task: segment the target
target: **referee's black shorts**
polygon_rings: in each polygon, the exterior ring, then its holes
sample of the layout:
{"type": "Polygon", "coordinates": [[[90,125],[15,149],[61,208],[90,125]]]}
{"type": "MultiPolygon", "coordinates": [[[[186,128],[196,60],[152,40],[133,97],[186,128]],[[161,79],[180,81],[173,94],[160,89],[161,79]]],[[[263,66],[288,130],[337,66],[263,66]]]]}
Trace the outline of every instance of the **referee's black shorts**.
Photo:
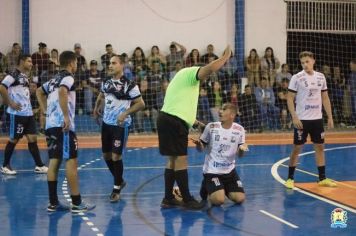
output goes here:
{"type": "Polygon", "coordinates": [[[307,140],[308,135],[311,135],[310,136],[312,143],[317,144],[323,144],[324,142],[324,132],[323,119],[319,119],[317,120],[301,120],[301,121],[303,125],[303,129],[300,129],[294,128],[294,144],[296,145],[300,145],[304,144],[307,140]]]}
{"type": "Polygon", "coordinates": [[[161,155],[168,156],[182,156],[187,155],[188,139],[189,130],[188,126],[185,121],[175,116],[162,112],[160,112],[157,121],[157,129],[159,141],[159,148],[161,155]]]}

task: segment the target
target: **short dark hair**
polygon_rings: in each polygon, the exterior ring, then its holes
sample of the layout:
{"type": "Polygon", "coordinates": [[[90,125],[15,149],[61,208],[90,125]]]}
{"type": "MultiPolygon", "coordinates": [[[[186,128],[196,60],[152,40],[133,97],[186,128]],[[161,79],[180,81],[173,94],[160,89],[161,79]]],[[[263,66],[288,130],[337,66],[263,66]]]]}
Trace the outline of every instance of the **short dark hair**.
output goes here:
{"type": "Polygon", "coordinates": [[[20,46],[19,43],[15,42],[16,43],[13,43],[12,47],[19,46],[20,46]]]}
{"type": "Polygon", "coordinates": [[[315,59],[314,54],[310,51],[302,51],[299,55],[299,59],[303,58],[304,57],[310,57],[314,59],[315,59]]]}
{"type": "Polygon", "coordinates": [[[252,87],[248,84],[246,85],[245,85],[244,89],[252,87]]]}
{"type": "Polygon", "coordinates": [[[289,79],[287,78],[282,78],[281,82],[283,82],[281,83],[285,82],[289,83],[289,79]]]}
{"type": "Polygon", "coordinates": [[[17,65],[20,65],[20,61],[24,61],[28,58],[31,58],[31,55],[29,54],[20,54],[17,62],[17,65]]]}
{"type": "Polygon", "coordinates": [[[120,64],[124,64],[125,63],[125,59],[124,61],[125,56],[122,54],[120,55],[114,55],[110,58],[116,57],[119,58],[120,64]]]}
{"type": "Polygon", "coordinates": [[[59,59],[61,67],[66,67],[72,62],[76,60],[76,56],[74,52],[72,51],[63,51],[60,55],[59,59]]]}
{"type": "Polygon", "coordinates": [[[228,109],[232,111],[234,115],[235,114],[236,116],[237,112],[237,108],[234,104],[230,103],[226,103],[222,105],[224,106],[228,109]]]}
{"type": "Polygon", "coordinates": [[[110,44],[106,44],[105,48],[106,46],[106,48],[111,47],[113,46],[110,44]]]}
{"type": "Polygon", "coordinates": [[[47,46],[45,43],[41,42],[38,44],[39,48],[46,48],[47,46]]]}

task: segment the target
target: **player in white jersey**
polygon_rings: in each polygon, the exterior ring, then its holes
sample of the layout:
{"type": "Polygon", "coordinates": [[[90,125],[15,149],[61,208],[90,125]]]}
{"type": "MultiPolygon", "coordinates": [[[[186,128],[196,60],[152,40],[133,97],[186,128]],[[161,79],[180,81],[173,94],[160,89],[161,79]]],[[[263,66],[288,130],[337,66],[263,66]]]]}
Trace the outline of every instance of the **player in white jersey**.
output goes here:
{"type": "Polygon", "coordinates": [[[305,51],[300,53],[299,57],[303,70],[292,77],[288,89],[287,102],[289,111],[292,117],[294,127],[294,143],[290,158],[289,165],[288,178],[285,184],[287,188],[294,188],[294,174],[298,160],[298,156],[309,134],[314,145],[315,154],[319,177],[318,186],[335,187],[337,184],[330,179],[326,178],[325,169],[324,138],[324,131],[322,113],[322,109],[323,105],[327,114],[328,122],[328,128],[333,128],[334,126],[330,101],[328,95],[325,76],[321,73],[314,71],[315,58],[312,52],[305,51]],[[294,103],[296,103],[296,109],[294,103]]]}
{"type": "Polygon", "coordinates": [[[207,151],[203,168],[203,178],[200,194],[203,200],[206,200],[208,194],[210,202],[214,205],[220,205],[224,203],[225,195],[232,201],[236,203],[241,203],[245,200],[245,195],[241,180],[240,179],[236,172],[236,156],[242,157],[244,152],[248,150],[248,146],[245,143],[245,129],[240,125],[234,122],[235,117],[238,109],[233,104],[225,103],[219,112],[220,122],[214,122],[207,124],[199,141],[193,140],[198,150],[201,151],[204,146],[207,151]]]}
{"type": "Polygon", "coordinates": [[[31,55],[22,54],[19,58],[18,68],[14,71],[5,76],[0,86],[0,95],[2,96],[4,104],[8,106],[7,111],[10,122],[9,132],[10,130],[9,140],[5,148],[4,153],[5,155],[3,165],[0,170],[4,174],[11,175],[15,175],[17,172],[10,167],[10,160],[16,145],[21,138],[25,135],[28,141],[28,148],[36,164],[35,171],[37,173],[47,173],[48,168],[43,163],[41,159],[37,143],[36,126],[36,122],[32,110],[29,87],[30,82],[27,75],[31,71],[32,65],[31,55]]]}
{"type": "Polygon", "coordinates": [[[66,161],[66,176],[70,189],[72,204],[70,210],[75,213],[81,212],[93,209],[96,205],[91,205],[82,201],[79,189],[77,152],[78,146],[74,125],[75,107],[75,85],[73,75],[77,68],[77,59],[75,53],[71,51],[65,51],[60,54],[60,63],[62,70],[49,81],[45,83],[38,89],[36,93],[41,109],[46,115],[46,135],[48,150],[50,161],[47,177],[49,194],[49,203],[46,211],[52,212],[56,211],[69,210],[69,208],[59,202],[57,193],[58,173],[60,165],[63,159],[66,161]]]}
{"type": "Polygon", "coordinates": [[[131,124],[131,115],[136,112],[143,109],[145,105],[138,87],[135,82],[126,78],[123,73],[124,65],[124,61],[122,57],[117,54],[110,59],[109,72],[110,78],[105,80],[102,84],[101,91],[97,99],[94,110],[94,118],[98,118],[101,114],[102,105],[104,104],[103,118],[101,136],[103,157],[114,179],[114,184],[112,192],[110,196],[110,202],[118,202],[120,199],[120,193],[122,189],[126,184],[123,178],[123,167],[122,154],[125,147],[128,136],[128,129],[131,124]]]}

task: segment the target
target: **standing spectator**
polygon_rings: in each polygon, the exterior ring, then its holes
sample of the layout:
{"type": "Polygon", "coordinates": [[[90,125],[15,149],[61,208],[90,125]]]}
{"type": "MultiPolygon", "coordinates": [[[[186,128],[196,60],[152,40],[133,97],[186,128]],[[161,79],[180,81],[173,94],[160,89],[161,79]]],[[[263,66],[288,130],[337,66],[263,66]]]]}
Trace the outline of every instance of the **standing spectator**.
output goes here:
{"type": "Polygon", "coordinates": [[[135,82],[136,81],[126,79],[123,73],[124,63],[123,58],[119,56],[113,56],[110,60],[109,73],[112,77],[104,81],[102,85],[101,91],[96,101],[94,112],[94,119],[101,115],[100,109],[104,101],[104,109],[101,136],[103,157],[108,167],[114,178],[114,184],[112,192],[110,196],[110,202],[116,202],[120,200],[120,193],[122,189],[126,184],[123,179],[123,165],[122,156],[128,137],[128,128],[131,124],[131,115],[145,107],[145,105],[138,87],[135,82]]]}
{"type": "Polygon", "coordinates": [[[334,124],[332,114],[330,101],[328,96],[327,87],[325,76],[321,73],[314,71],[315,58],[312,52],[304,51],[299,54],[299,57],[303,70],[291,78],[288,90],[289,90],[287,100],[288,108],[292,118],[294,127],[294,143],[289,162],[288,180],[285,183],[286,188],[294,189],[294,174],[298,161],[298,156],[302,149],[303,145],[306,141],[309,134],[314,145],[316,164],[318,168],[319,178],[318,185],[326,187],[336,187],[336,183],[326,177],[325,170],[324,135],[325,136],[322,115],[322,107],[323,105],[327,114],[328,124],[328,128],[333,128],[334,124]]]}
{"type": "MultiPolygon", "coordinates": [[[[339,66],[334,66],[333,68],[333,72],[332,79],[330,85],[333,92],[332,94],[333,98],[332,100],[330,96],[330,101],[333,105],[332,106],[333,116],[335,120],[335,123],[340,124],[340,125],[345,122],[345,120],[343,112],[343,100],[345,84],[345,78],[343,77],[339,66]]],[[[328,88],[329,90],[329,86],[328,84],[328,88]]]]}
{"type": "Polygon", "coordinates": [[[179,61],[181,64],[183,68],[184,66],[184,62],[183,58],[186,52],[186,48],[182,45],[176,42],[172,42],[169,48],[171,53],[166,56],[167,66],[167,71],[170,72],[174,70],[175,70],[175,66],[177,61],[179,61]],[[178,48],[179,46],[180,50],[178,52],[178,48]]]}
{"type": "Polygon", "coordinates": [[[268,83],[270,87],[273,87],[275,82],[277,71],[278,70],[280,66],[280,62],[277,57],[275,57],[273,50],[271,47],[267,47],[265,50],[265,54],[264,55],[261,59],[261,69],[262,77],[266,77],[268,79],[268,83]]]}
{"type": "Polygon", "coordinates": [[[41,159],[37,143],[36,126],[36,122],[33,113],[31,104],[29,87],[30,83],[27,74],[32,70],[32,61],[30,55],[24,54],[19,57],[19,62],[18,69],[7,75],[2,81],[0,87],[0,94],[3,99],[3,103],[8,106],[7,110],[10,120],[10,130],[9,139],[4,151],[4,158],[3,165],[1,168],[1,173],[8,175],[15,175],[18,173],[10,167],[10,160],[16,145],[21,138],[25,135],[28,142],[28,148],[35,162],[36,166],[34,171],[37,173],[47,173],[48,168],[43,163],[41,159]]]}
{"type": "Polygon", "coordinates": [[[34,67],[34,72],[38,77],[41,76],[42,72],[47,71],[48,69],[49,60],[50,56],[47,52],[47,46],[45,43],[41,42],[38,44],[39,48],[38,52],[33,53],[31,57],[32,57],[32,59],[34,67]]]}
{"type": "Polygon", "coordinates": [[[47,177],[48,190],[49,194],[49,203],[46,211],[51,212],[67,210],[70,208],[59,202],[57,193],[58,177],[59,168],[63,160],[65,160],[66,177],[70,188],[70,193],[72,201],[70,210],[74,213],[84,212],[95,208],[95,205],[91,205],[82,201],[79,188],[77,152],[78,152],[78,143],[75,131],[75,125],[74,121],[76,100],[75,95],[75,85],[73,75],[77,68],[77,56],[71,51],[65,51],[60,54],[60,64],[63,69],[51,80],[42,85],[36,92],[39,103],[43,112],[47,113],[46,120],[46,131],[48,150],[48,154],[50,161],[47,177]]]}
{"type": "Polygon", "coordinates": [[[0,52],[0,75],[1,77],[4,73],[5,75],[6,67],[6,59],[4,54],[0,52]]]}
{"type": "Polygon", "coordinates": [[[167,89],[163,107],[158,117],[157,124],[159,143],[159,148],[161,155],[167,156],[166,168],[164,173],[165,185],[165,195],[161,203],[162,208],[176,207],[181,204],[174,197],[172,193],[174,184],[176,181],[183,198],[183,206],[189,209],[198,210],[203,208],[204,204],[198,202],[190,195],[188,179],[187,162],[187,152],[189,127],[193,126],[196,121],[200,82],[206,80],[209,74],[220,69],[230,57],[231,53],[231,49],[228,45],[223,56],[207,65],[202,67],[191,67],[180,70],[171,81],[167,89]]]}
{"type": "Polygon", "coordinates": [[[205,64],[206,64],[210,63],[209,58],[212,57],[214,61],[215,60],[219,58],[215,53],[214,55],[214,46],[211,44],[210,43],[207,47],[207,53],[202,56],[201,61],[202,62],[205,64]]]}
{"type": "Polygon", "coordinates": [[[249,55],[245,60],[245,64],[247,71],[248,84],[252,85],[253,86],[259,86],[260,84],[260,70],[261,64],[260,59],[256,50],[255,48],[251,49],[249,55]]]}
{"type": "MultiPolygon", "coordinates": [[[[121,56],[123,58],[124,62],[124,76],[130,80],[133,80],[134,79],[133,68],[132,64],[127,54],[126,53],[122,53],[121,56]]],[[[105,77],[108,77],[108,75],[106,71],[105,73],[105,77]]]]}
{"type": "Polygon", "coordinates": [[[158,46],[154,45],[151,49],[151,52],[147,59],[148,63],[148,68],[152,70],[153,66],[153,63],[158,62],[159,62],[161,69],[161,71],[165,71],[166,69],[166,64],[167,64],[165,56],[164,56],[161,54],[158,46]]]}
{"type": "Polygon", "coordinates": [[[272,88],[268,86],[267,78],[263,77],[262,78],[260,87],[255,87],[254,91],[259,108],[259,112],[261,119],[261,124],[263,124],[263,128],[267,128],[273,130],[277,129],[278,127],[278,118],[279,110],[275,105],[275,98],[274,93],[272,88]]]}
{"type": "Polygon", "coordinates": [[[57,49],[52,49],[50,55],[49,63],[50,62],[54,63],[55,66],[57,71],[59,71],[60,67],[59,57],[59,53],[57,49]]]}
{"type": "Polygon", "coordinates": [[[89,115],[93,113],[93,108],[94,100],[99,94],[100,88],[102,81],[102,77],[101,73],[98,69],[98,64],[96,60],[92,60],[91,62],[90,60],[90,68],[86,73],[86,78],[83,82],[84,98],[85,102],[84,107],[84,114],[85,114],[89,115]]]}
{"type": "Polygon", "coordinates": [[[208,92],[209,101],[211,116],[212,114],[212,120],[213,122],[217,122],[219,119],[219,112],[223,103],[223,101],[224,95],[219,81],[214,81],[216,82],[212,82],[212,87],[208,92]]]}
{"type": "Polygon", "coordinates": [[[110,64],[110,60],[112,56],[117,55],[113,52],[113,48],[111,44],[106,44],[105,48],[106,52],[106,53],[101,56],[101,61],[102,69],[106,74],[108,69],[108,68],[110,64]]]}
{"type": "Polygon", "coordinates": [[[6,56],[6,63],[7,67],[6,71],[10,73],[11,72],[15,71],[18,64],[18,60],[21,53],[21,48],[19,44],[17,43],[13,43],[12,50],[6,56]]]}
{"type": "Polygon", "coordinates": [[[82,54],[81,56],[82,47],[81,49],[81,44],[77,43],[75,43],[74,47],[74,51],[77,58],[77,69],[74,76],[75,76],[76,100],[77,98],[76,109],[76,113],[81,115],[83,113],[84,103],[83,82],[86,78],[86,72],[88,68],[87,63],[85,58],[82,54]]]}

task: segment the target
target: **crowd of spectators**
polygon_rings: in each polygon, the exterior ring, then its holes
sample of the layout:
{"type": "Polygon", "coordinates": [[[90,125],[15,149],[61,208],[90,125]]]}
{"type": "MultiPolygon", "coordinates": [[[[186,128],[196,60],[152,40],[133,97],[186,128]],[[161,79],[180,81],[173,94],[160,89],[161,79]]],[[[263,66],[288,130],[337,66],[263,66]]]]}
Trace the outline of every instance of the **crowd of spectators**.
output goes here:
{"type": "MultiPolygon", "coordinates": [[[[205,123],[219,120],[219,110],[223,103],[230,102],[238,107],[238,115],[236,120],[244,126],[248,132],[261,132],[267,130],[282,130],[291,129],[291,123],[288,111],[286,99],[289,81],[292,76],[292,67],[285,63],[281,65],[280,61],[271,47],[266,47],[263,57],[259,56],[256,49],[251,49],[245,60],[245,76],[247,80],[237,77],[237,58],[233,54],[229,61],[216,73],[211,74],[208,80],[201,85],[197,118],[205,123]]],[[[204,65],[218,58],[212,44],[207,45],[206,51],[202,53],[197,49],[193,49],[188,53],[185,46],[176,42],[172,42],[169,47],[170,54],[164,56],[157,45],[152,46],[147,57],[142,47],[136,47],[132,54],[121,52],[125,59],[124,74],[127,78],[134,80],[139,86],[146,105],[145,110],[137,113],[134,118],[133,132],[141,133],[145,131],[146,122],[152,131],[156,133],[156,120],[158,112],[162,106],[166,88],[174,76],[181,68],[204,65]]],[[[100,91],[101,82],[108,76],[108,70],[111,56],[116,55],[112,44],[105,44],[105,54],[101,55],[99,64],[97,60],[87,60],[82,53],[81,43],[76,43],[73,48],[77,57],[76,88],[77,100],[76,113],[80,115],[92,115],[95,100],[100,91]]],[[[355,125],[356,119],[356,64],[355,60],[350,59],[350,71],[341,72],[340,65],[322,65],[320,70],[326,77],[329,94],[333,109],[334,119],[339,126],[355,125]]],[[[40,42],[38,46],[38,51],[32,54],[33,70],[30,76],[31,80],[30,90],[33,107],[38,119],[40,128],[44,126],[35,95],[36,88],[53,77],[60,70],[58,56],[60,52],[56,49],[52,49],[49,54],[46,43],[40,42]]],[[[21,53],[21,47],[18,43],[14,43],[11,51],[6,54],[0,53],[0,81],[10,72],[15,70],[18,58],[21,53]]],[[[0,97],[0,126],[5,129],[6,117],[0,97]]],[[[296,71],[298,65],[294,65],[296,71]]]]}

